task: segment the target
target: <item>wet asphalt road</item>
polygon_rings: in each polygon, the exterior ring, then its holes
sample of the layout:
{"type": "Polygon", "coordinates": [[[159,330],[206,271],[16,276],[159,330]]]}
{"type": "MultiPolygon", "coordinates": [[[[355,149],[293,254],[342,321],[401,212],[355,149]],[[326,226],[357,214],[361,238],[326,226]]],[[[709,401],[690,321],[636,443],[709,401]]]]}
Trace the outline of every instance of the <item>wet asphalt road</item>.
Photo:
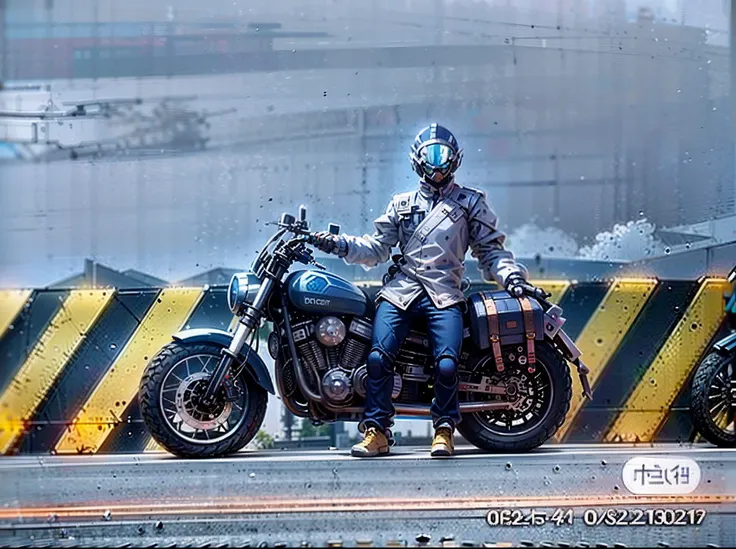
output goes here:
{"type": "Polygon", "coordinates": [[[296,545],[306,542],[319,547],[332,540],[351,547],[365,541],[381,547],[392,542],[417,546],[428,536],[430,546],[493,543],[575,545],[679,546],[736,545],[736,451],[674,445],[632,447],[553,445],[530,454],[486,455],[469,448],[460,448],[456,459],[431,460],[426,449],[397,447],[392,456],[371,460],[350,459],[346,450],[289,452],[269,451],[246,452],[227,458],[202,461],[183,460],[160,454],[100,456],[26,456],[0,459],[0,546],[22,543],[71,546],[92,543],[140,546],[243,544],[296,545]],[[698,462],[703,475],[696,491],[680,500],[662,496],[637,500],[622,483],[622,465],[633,456],[686,456],[698,462]],[[706,514],[700,526],[590,526],[584,510],[704,509],[706,514]],[[489,509],[518,509],[528,515],[532,509],[551,517],[556,509],[575,511],[559,525],[550,520],[538,526],[490,526],[485,519],[489,509]]]}

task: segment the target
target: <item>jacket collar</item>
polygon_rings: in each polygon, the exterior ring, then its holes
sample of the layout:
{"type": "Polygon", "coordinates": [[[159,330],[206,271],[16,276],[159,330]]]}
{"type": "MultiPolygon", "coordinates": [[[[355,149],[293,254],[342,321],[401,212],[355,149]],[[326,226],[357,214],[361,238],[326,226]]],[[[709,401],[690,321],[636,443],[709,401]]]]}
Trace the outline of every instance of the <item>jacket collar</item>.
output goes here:
{"type": "Polygon", "coordinates": [[[450,194],[456,185],[454,179],[449,182],[445,186],[438,190],[434,188],[428,184],[420,180],[419,183],[419,190],[422,195],[427,198],[431,199],[438,193],[444,198],[450,194]]]}

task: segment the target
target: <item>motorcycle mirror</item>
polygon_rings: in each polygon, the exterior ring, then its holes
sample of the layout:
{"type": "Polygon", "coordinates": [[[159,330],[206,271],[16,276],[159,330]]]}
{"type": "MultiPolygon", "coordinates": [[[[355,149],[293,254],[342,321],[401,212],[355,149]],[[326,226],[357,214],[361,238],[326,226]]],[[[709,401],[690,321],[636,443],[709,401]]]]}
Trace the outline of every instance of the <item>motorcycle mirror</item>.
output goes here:
{"type": "Polygon", "coordinates": [[[287,213],[283,213],[281,216],[280,223],[282,225],[292,225],[295,221],[295,217],[292,215],[287,213]]]}
{"type": "Polygon", "coordinates": [[[306,206],[303,204],[299,206],[299,220],[302,222],[306,221],[306,214],[307,216],[306,206]]]}
{"type": "Polygon", "coordinates": [[[328,231],[332,234],[335,235],[339,235],[340,230],[340,226],[339,224],[329,223],[328,227],[328,231]]]}

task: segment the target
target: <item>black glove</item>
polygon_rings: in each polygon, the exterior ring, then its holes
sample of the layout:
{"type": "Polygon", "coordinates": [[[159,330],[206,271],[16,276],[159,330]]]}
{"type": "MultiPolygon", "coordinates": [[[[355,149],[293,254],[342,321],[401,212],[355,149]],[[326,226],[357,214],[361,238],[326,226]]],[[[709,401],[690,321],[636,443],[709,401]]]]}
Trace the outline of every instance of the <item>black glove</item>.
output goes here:
{"type": "Polygon", "coordinates": [[[510,292],[515,297],[521,297],[525,295],[541,298],[549,297],[549,294],[541,288],[538,288],[530,284],[518,273],[513,273],[506,279],[506,290],[510,292]]]}
{"type": "Polygon", "coordinates": [[[318,249],[329,254],[334,253],[338,253],[338,248],[340,244],[340,237],[327,231],[322,231],[315,234],[312,239],[313,245],[318,249]]]}

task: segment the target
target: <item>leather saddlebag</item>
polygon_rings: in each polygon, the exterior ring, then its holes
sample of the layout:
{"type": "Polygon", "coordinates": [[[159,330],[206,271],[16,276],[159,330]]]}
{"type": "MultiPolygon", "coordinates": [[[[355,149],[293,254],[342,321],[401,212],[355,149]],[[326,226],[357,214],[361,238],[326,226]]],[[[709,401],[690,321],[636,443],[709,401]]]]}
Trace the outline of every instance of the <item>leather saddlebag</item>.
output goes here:
{"type": "Polygon", "coordinates": [[[536,340],[544,340],[544,311],[536,300],[527,297],[515,298],[505,290],[476,292],[468,298],[468,308],[471,337],[479,348],[485,350],[492,346],[498,368],[503,370],[503,360],[501,356],[501,346],[517,344],[522,346],[530,364],[534,364],[535,360],[534,344],[536,340]]]}

